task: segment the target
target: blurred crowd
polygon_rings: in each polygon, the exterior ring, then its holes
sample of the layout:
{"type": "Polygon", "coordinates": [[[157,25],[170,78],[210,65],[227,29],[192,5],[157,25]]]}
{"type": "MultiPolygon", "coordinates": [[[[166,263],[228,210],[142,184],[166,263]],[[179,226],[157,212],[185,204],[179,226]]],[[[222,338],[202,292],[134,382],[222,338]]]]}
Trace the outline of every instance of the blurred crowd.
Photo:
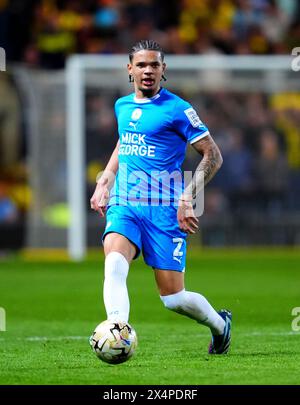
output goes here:
{"type": "Polygon", "coordinates": [[[9,0],[0,0],[0,45],[6,49],[8,60],[21,61],[45,68],[62,68],[68,55],[74,53],[99,53],[103,54],[120,53],[127,53],[133,43],[143,38],[156,39],[169,54],[205,54],[212,53],[235,54],[290,54],[292,47],[299,46],[300,30],[300,3],[296,0],[171,0],[165,2],[158,0],[9,0]]]}
{"type": "Polygon", "coordinates": [[[300,94],[285,93],[269,95],[258,93],[244,93],[232,94],[227,92],[206,95],[204,108],[202,110],[208,126],[222,152],[224,160],[223,166],[208,188],[206,197],[212,202],[207,204],[208,213],[214,214],[230,212],[237,218],[251,218],[251,214],[259,213],[267,218],[283,219],[283,213],[299,211],[300,185],[300,94]]]}
{"type": "MultiPolygon", "coordinates": [[[[290,54],[292,49],[300,45],[300,0],[171,0],[164,2],[157,0],[21,0],[0,0],[0,46],[5,49],[8,64],[19,61],[29,67],[45,69],[63,69],[68,56],[73,53],[100,54],[127,53],[133,44],[140,39],[152,38],[159,42],[167,54],[290,54]]],[[[199,112],[222,150],[224,161],[222,169],[209,186],[206,193],[206,218],[230,213],[238,218],[247,217],[252,211],[278,219],[284,212],[299,212],[300,188],[300,95],[296,93],[266,95],[262,93],[214,93],[201,94],[193,100],[189,94],[182,94],[199,112]]],[[[11,75],[0,72],[0,225],[22,222],[28,211],[32,196],[27,181],[25,112],[19,89],[11,75]]],[[[87,138],[88,170],[87,176],[91,178],[90,189],[94,186],[94,173],[105,164],[116,139],[115,119],[113,113],[114,98],[104,98],[91,94],[87,99],[87,138]]],[[[188,153],[185,168],[195,165],[196,157],[188,153]]]]}

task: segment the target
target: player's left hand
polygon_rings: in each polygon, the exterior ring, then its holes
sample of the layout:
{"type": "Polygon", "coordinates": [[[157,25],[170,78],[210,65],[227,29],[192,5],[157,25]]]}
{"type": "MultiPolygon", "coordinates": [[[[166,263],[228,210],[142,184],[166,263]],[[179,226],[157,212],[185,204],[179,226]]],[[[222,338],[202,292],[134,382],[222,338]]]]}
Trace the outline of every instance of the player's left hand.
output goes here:
{"type": "Polygon", "coordinates": [[[177,217],[180,229],[185,232],[189,234],[195,234],[199,227],[199,221],[194,212],[192,202],[189,201],[179,200],[177,213],[177,217]]]}

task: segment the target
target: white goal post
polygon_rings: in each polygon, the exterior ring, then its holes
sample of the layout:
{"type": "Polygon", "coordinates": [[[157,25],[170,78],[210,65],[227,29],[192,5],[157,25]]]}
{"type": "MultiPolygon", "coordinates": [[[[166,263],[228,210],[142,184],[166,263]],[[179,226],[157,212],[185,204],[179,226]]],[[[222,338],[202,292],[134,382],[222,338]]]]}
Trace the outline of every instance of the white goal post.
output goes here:
{"type": "MultiPolygon", "coordinates": [[[[67,181],[67,196],[71,217],[71,221],[68,231],[68,249],[70,257],[74,260],[80,260],[85,257],[87,245],[86,225],[87,221],[85,202],[85,126],[85,90],[86,70],[96,70],[100,73],[103,69],[112,73],[122,71],[121,75],[124,79],[124,83],[127,87],[128,76],[126,70],[128,55],[73,55],[68,59],[66,67],[66,80],[67,88],[66,92],[67,136],[67,168],[68,172],[67,181]]],[[[166,62],[169,75],[168,80],[172,86],[172,71],[197,72],[206,76],[202,78],[201,87],[205,79],[208,86],[217,88],[222,82],[225,87],[226,73],[238,71],[262,72],[264,78],[259,82],[253,81],[253,86],[263,86],[267,92],[271,87],[273,91],[287,90],[284,74],[291,71],[292,56],[229,56],[213,55],[209,56],[185,55],[180,56],[166,55],[166,62]],[[220,79],[220,71],[224,76],[220,79]]],[[[227,87],[234,87],[235,83],[243,88],[243,77],[237,78],[233,80],[227,79],[227,87]]],[[[294,85],[299,91],[299,77],[292,76],[288,87],[292,90],[294,85]]],[[[198,86],[195,81],[189,82],[187,77],[186,86],[198,86]]],[[[245,91],[249,84],[244,83],[245,91]]]]}

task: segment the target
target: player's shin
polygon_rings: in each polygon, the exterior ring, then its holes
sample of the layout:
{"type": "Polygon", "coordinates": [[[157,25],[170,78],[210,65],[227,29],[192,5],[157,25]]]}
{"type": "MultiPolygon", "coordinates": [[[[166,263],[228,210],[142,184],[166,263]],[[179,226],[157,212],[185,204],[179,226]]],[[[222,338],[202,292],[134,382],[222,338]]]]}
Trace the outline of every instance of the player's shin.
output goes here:
{"type": "Polygon", "coordinates": [[[187,316],[195,320],[199,323],[203,324],[209,327],[214,335],[218,335],[223,333],[225,324],[224,320],[222,318],[214,309],[209,303],[204,296],[200,294],[183,290],[179,292],[171,295],[169,295],[160,297],[163,302],[165,307],[180,314],[187,316]]]}
{"type": "Polygon", "coordinates": [[[103,297],[104,297],[104,302],[107,314],[107,319],[113,321],[119,321],[128,322],[130,305],[129,302],[128,292],[126,282],[129,268],[129,264],[123,255],[118,252],[111,252],[106,256],[105,263],[105,273],[103,297]]]}

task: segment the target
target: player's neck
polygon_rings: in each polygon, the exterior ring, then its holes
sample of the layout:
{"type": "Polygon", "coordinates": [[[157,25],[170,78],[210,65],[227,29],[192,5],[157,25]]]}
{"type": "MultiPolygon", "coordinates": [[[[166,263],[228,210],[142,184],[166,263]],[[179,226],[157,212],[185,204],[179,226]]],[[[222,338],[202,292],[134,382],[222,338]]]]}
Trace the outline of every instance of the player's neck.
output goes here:
{"type": "Polygon", "coordinates": [[[160,92],[161,88],[160,86],[158,89],[151,91],[144,90],[144,91],[139,89],[135,89],[135,97],[138,99],[150,99],[154,97],[160,92]]]}

